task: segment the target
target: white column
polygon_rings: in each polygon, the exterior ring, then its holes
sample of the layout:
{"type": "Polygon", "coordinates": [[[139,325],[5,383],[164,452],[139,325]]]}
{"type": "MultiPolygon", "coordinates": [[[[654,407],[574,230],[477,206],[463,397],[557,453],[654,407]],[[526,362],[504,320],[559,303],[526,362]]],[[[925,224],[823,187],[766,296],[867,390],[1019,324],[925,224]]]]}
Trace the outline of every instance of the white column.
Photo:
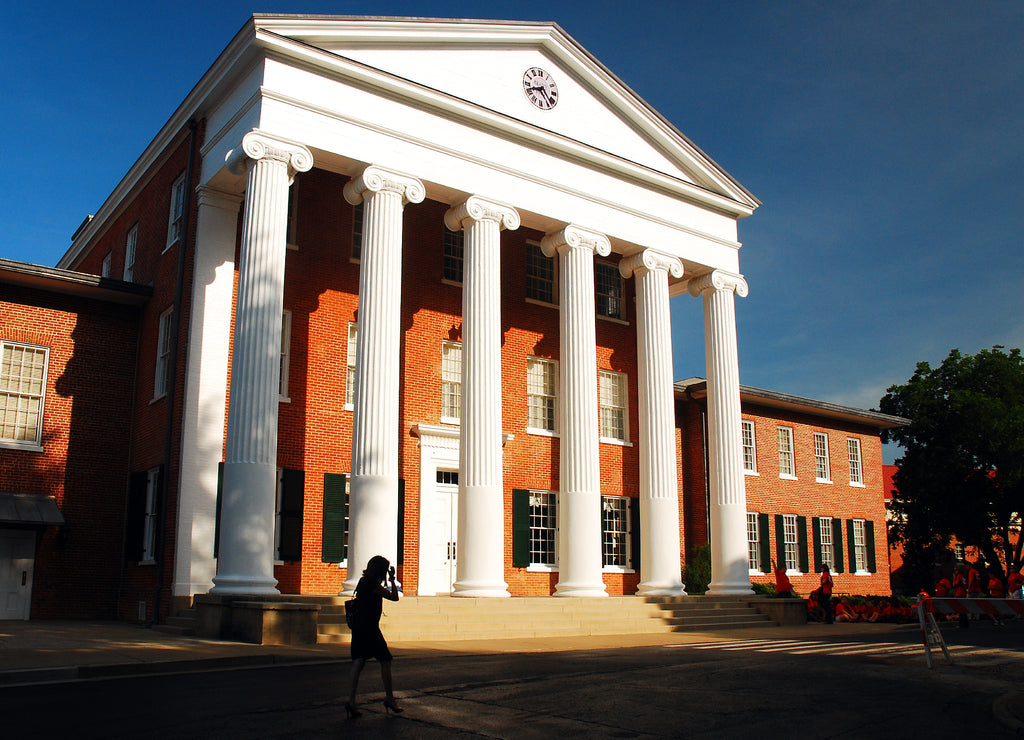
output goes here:
{"type": "Polygon", "coordinates": [[[641,569],[638,593],[642,595],[685,595],[681,578],[678,492],[676,472],[675,412],[672,365],[672,345],[668,282],[669,273],[676,278],[682,277],[683,268],[680,259],[648,249],[620,261],[620,275],[636,278],[639,406],[641,569]]]}
{"type": "Polygon", "coordinates": [[[712,578],[708,595],[746,595],[752,593],[749,577],[746,532],[746,505],[744,476],[742,466],[742,440],[740,394],[734,296],[746,297],[749,288],[742,276],[717,270],[689,282],[688,289],[692,296],[703,295],[708,402],[708,432],[710,499],[710,534],[712,557],[712,578]]]}
{"type": "Polygon", "coordinates": [[[502,458],[502,419],[500,235],[501,228],[518,229],[519,214],[510,206],[471,196],[445,213],[445,222],[450,230],[465,230],[463,277],[463,349],[457,541],[460,547],[453,596],[470,597],[508,597],[509,593],[504,577],[504,492],[502,458]]]}
{"type": "Polygon", "coordinates": [[[254,130],[243,137],[241,148],[228,154],[228,166],[234,172],[247,175],[241,243],[222,497],[218,571],[211,594],[277,594],[276,581],[273,575],[275,502],[281,335],[286,244],[288,191],[294,172],[310,170],[313,158],[307,148],[254,130]]]}
{"type": "Polygon", "coordinates": [[[608,596],[602,576],[602,519],[600,481],[599,436],[595,313],[594,252],[606,257],[610,252],[610,242],[605,236],[569,224],[565,229],[545,236],[540,246],[547,257],[559,256],[560,337],[559,386],[560,418],[560,488],[558,512],[559,550],[559,578],[555,591],[555,596],[598,597],[608,596]]]}
{"type": "Polygon", "coordinates": [[[198,214],[184,391],[178,516],[173,596],[189,596],[210,591],[216,570],[214,548],[218,467],[222,456],[228,371],[238,212],[242,201],[241,196],[222,192],[203,186],[197,189],[198,214]]]}
{"type": "Polygon", "coordinates": [[[400,342],[401,338],[402,237],[403,209],[407,202],[420,203],[426,193],[421,182],[413,177],[371,165],[345,186],[344,197],[352,204],[364,203],[363,241],[360,256],[360,273],[350,491],[348,568],[343,594],[352,594],[367,563],[374,555],[382,555],[394,564],[397,559],[397,546],[400,342]]]}

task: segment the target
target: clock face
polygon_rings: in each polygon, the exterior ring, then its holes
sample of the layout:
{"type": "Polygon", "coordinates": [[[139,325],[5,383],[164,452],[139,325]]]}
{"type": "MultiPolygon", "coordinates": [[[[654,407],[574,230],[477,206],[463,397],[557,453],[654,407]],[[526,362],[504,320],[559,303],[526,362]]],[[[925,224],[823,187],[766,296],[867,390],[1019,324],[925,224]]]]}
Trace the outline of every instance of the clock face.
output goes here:
{"type": "Polygon", "coordinates": [[[523,76],[523,85],[525,94],[534,105],[543,110],[551,110],[558,102],[558,89],[551,75],[546,71],[537,67],[527,69],[523,76]]]}

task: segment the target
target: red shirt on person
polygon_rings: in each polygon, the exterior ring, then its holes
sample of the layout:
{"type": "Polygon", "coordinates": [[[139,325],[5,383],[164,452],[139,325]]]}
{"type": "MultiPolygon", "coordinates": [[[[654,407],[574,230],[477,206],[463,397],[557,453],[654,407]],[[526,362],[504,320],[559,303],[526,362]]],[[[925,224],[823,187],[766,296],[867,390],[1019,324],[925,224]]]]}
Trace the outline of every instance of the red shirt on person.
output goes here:
{"type": "Polygon", "coordinates": [[[956,573],[954,580],[954,597],[959,598],[963,598],[967,596],[966,585],[966,580],[962,573],[956,573]]]}
{"type": "Polygon", "coordinates": [[[1004,598],[1003,585],[1001,580],[994,575],[989,578],[988,589],[990,598],[1004,598]]]}
{"type": "Polygon", "coordinates": [[[1021,589],[1024,584],[1024,574],[1017,572],[1011,574],[1008,579],[1009,592],[1013,593],[1021,589]]]}
{"type": "Polygon", "coordinates": [[[968,587],[967,589],[969,596],[974,597],[981,595],[981,579],[979,571],[975,568],[972,567],[969,572],[968,579],[968,587]]]}
{"type": "Polygon", "coordinates": [[[935,584],[935,597],[944,597],[948,595],[951,585],[947,578],[942,578],[935,584]]]}
{"type": "Polygon", "coordinates": [[[791,593],[792,589],[790,581],[786,573],[785,568],[776,568],[774,572],[776,583],[776,594],[791,593]]]}
{"type": "Polygon", "coordinates": [[[827,567],[823,567],[820,582],[823,595],[827,596],[831,596],[833,588],[833,580],[827,567]]]}

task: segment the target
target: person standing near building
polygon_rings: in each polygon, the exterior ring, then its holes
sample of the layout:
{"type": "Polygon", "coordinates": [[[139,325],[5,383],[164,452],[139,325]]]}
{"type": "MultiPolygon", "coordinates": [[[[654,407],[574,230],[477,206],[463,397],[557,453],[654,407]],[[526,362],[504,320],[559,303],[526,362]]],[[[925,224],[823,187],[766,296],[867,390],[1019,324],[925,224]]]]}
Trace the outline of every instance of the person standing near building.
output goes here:
{"type": "MultiPolygon", "coordinates": [[[[965,575],[966,565],[959,563],[954,577],[953,590],[954,588],[953,596],[958,599],[967,597],[967,579],[965,575]]],[[[969,627],[969,621],[966,612],[960,612],[958,619],[958,628],[963,629],[969,627]]]]}
{"type": "Polygon", "coordinates": [[[374,658],[380,663],[382,680],[386,697],[383,703],[386,711],[398,714],[404,711],[397,706],[393,694],[391,666],[393,659],[379,626],[383,598],[393,602],[399,600],[395,569],[384,556],[377,555],[370,559],[355,589],[356,610],[351,626],[352,636],[350,648],[352,659],[349,700],[345,704],[347,717],[358,718],[363,714],[357,709],[356,696],[360,674],[368,659],[374,658]],[[388,588],[384,587],[385,578],[390,583],[388,588]]]}
{"type": "Polygon", "coordinates": [[[820,586],[822,605],[825,611],[825,619],[828,624],[833,623],[834,618],[831,601],[831,597],[833,589],[833,581],[828,564],[823,564],[821,570],[820,586]]]}
{"type": "Polygon", "coordinates": [[[970,569],[968,574],[967,591],[967,598],[982,598],[982,581],[980,572],[978,569],[979,561],[976,561],[974,565],[970,569]]]}
{"type": "Polygon", "coordinates": [[[1010,574],[1008,581],[1009,598],[1020,599],[1024,599],[1024,575],[1024,567],[1020,571],[1010,574]]]}
{"type": "Polygon", "coordinates": [[[778,597],[788,598],[792,597],[792,587],[786,571],[784,567],[776,567],[776,563],[772,559],[772,568],[776,583],[776,593],[778,597]]]}

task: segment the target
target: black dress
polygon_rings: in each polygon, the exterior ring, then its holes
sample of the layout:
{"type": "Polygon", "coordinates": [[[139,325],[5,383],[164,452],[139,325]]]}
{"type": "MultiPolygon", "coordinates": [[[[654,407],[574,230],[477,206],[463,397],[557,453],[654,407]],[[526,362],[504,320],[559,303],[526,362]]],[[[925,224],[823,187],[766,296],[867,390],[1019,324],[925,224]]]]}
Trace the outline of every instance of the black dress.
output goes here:
{"type": "Polygon", "coordinates": [[[392,656],[380,629],[379,623],[382,613],[382,597],[377,590],[378,584],[364,577],[358,582],[355,593],[358,604],[357,617],[352,627],[351,654],[352,659],[366,659],[375,658],[379,661],[391,661],[392,656]]]}

